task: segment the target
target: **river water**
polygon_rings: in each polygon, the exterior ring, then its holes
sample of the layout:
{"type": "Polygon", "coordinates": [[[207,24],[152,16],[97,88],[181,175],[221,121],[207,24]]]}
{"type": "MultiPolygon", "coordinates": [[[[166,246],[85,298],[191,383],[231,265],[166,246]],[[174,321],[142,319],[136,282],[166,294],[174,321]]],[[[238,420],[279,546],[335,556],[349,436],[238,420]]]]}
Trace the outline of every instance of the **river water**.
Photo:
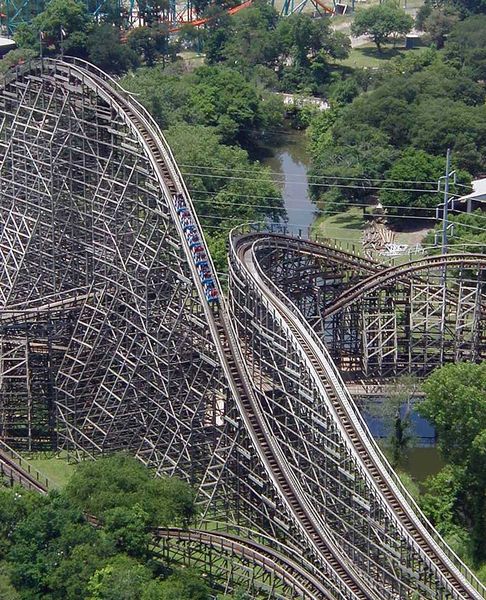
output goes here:
{"type": "Polygon", "coordinates": [[[260,159],[261,163],[270,168],[281,190],[288,218],[287,229],[290,233],[304,237],[308,237],[309,229],[314,221],[316,213],[316,207],[309,197],[307,171],[310,165],[310,161],[306,148],[306,136],[302,131],[290,130],[276,140],[276,145],[264,147],[265,157],[260,159]]]}
{"type": "MultiPolygon", "coordinates": [[[[271,143],[260,149],[255,157],[272,171],[276,182],[280,187],[288,217],[287,230],[291,233],[308,237],[309,230],[316,217],[316,207],[309,197],[307,171],[310,166],[310,161],[306,146],[306,137],[303,132],[290,130],[271,143]]],[[[435,445],[434,431],[429,422],[412,412],[413,434],[416,441],[416,447],[410,449],[407,454],[406,469],[416,481],[421,481],[431,474],[437,473],[443,465],[435,445]]],[[[363,415],[374,437],[379,439],[387,436],[379,419],[370,415],[365,412],[363,415]]]]}

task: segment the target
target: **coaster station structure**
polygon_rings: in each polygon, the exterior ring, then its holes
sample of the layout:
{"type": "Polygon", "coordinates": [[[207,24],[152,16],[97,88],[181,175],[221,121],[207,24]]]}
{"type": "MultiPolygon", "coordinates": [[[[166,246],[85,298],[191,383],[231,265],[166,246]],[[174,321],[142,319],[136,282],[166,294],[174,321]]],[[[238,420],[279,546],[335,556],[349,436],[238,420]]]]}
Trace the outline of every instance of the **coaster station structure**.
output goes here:
{"type": "MultiPolygon", "coordinates": [[[[242,583],[270,598],[393,600],[419,598],[448,600],[485,598],[485,589],[425,519],[374,442],[344,382],[368,376],[388,377],[408,371],[424,373],[450,359],[481,360],[485,358],[484,280],[486,259],[483,255],[451,255],[424,259],[386,270],[375,263],[329,246],[246,228],[235,229],[230,238],[228,299],[223,294],[191,199],[167,142],[151,117],[137,101],[97,68],[76,59],[66,62],[46,59],[19,66],[0,80],[0,436],[3,445],[29,449],[55,447],[81,458],[127,449],[158,473],[181,476],[196,487],[202,516],[198,531],[158,531],[160,553],[190,564],[204,564],[215,583],[227,590],[242,583]],[[215,558],[218,548],[227,558],[215,558]]],[[[0,468],[14,469],[0,447],[0,468]]]]}

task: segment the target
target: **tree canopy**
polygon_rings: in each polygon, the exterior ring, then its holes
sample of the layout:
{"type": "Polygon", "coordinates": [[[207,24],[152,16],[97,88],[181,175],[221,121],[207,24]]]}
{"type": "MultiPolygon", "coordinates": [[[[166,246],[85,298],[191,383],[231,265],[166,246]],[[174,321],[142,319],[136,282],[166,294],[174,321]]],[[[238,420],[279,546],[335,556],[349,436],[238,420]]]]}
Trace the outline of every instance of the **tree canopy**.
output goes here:
{"type": "MultiPolygon", "coordinates": [[[[468,527],[472,531],[473,557],[477,562],[486,559],[486,362],[479,364],[467,363],[449,364],[433,372],[424,384],[425,398],[418,408],[419,413],[428,419],[436,429],[440,451],[450,466],[448,471],[440,476],[449,478],[450,499],[447,505],[429,498],[425,507],[429,515],[439,524],[444,522],[449,530],[452,522],[468,527]],[[446,511],[445,515],[440,512],[446,511]]],[[[429,490],[433,496],[433,487],[429,490]]]]}
{"type": "Polygon", "coordinates": [[[389,41],[392,36],[404,35],[412,29],[414,23],[412,17],[408,15],[392,1],[388,1],[357,12],[352,24],[351,29],[352,34],[356,36],[367,35],[371,36],[379,51],[381,51],[382,45],[389,41]]]}
{"type": "Polygon", "coordinates": [[[12,489],[0,488],[0,596],[6,600],[34,600],[42,598],[57,600],[156,600],[174,598],[181,600],[206,600],[210,597],[208,587],[196,572],[174,571],[160,560],[155,561],[150,551],[151,527],[156,525],[181,526],[187,525],[195,513],[193,491],[186,483],[174,478],[154,479],[147,467],[127,455],[115,455],[79,465],[65,491],[42,496],[17,488],[12,489]],[[101,526],[96,528],[87,522],[85,513],[98,516],[101,526]]]}

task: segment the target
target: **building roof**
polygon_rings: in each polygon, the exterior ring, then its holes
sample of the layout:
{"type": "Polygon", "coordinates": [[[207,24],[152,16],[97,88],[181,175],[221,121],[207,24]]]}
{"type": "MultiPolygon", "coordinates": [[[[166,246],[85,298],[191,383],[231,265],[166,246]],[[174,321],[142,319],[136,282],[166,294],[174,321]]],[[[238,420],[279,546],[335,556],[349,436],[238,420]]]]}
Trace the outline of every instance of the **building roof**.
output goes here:
{"type": "Polygon", "coordinates": [[[16,44],[14,40],[8,38],[0,37],[0,51],[8,51],[8,50],[16,48],[16,44]]]}

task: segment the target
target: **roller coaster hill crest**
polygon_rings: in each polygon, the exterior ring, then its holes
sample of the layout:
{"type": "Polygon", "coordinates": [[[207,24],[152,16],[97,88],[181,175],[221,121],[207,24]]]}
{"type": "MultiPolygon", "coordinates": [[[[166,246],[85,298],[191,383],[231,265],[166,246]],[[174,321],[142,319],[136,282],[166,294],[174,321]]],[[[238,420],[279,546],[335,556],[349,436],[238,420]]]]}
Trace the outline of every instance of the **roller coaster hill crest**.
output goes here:
{"type": "Polygon", "coordinates": [[[192,201],[167,142],[148,112],[105,74],[84,61],[44,59],[20,66],[0,79],[0,439],[20,451],[55,447],[81,458],[127,449],[159,474],[178,475],[195,486],[202,514],[198,532],[165,532],[182,557],[214,557],[214,548],[227,555],[228,578],[247,577],[269,597],[319,599],[477,599],[486,597],[484,588],[425,519],[377,447],[350,395],[348,385],[356,380],[393,378],[403,373],[425,374],[447,361],[485,359],[484,255],[465,254],[430,257],[390,268],[325,245],[243,227],[231,233],[228,293],[223,295],[192,201]],[[223,521],[232,534],[215,530],[215,523],[223,521]]]}

